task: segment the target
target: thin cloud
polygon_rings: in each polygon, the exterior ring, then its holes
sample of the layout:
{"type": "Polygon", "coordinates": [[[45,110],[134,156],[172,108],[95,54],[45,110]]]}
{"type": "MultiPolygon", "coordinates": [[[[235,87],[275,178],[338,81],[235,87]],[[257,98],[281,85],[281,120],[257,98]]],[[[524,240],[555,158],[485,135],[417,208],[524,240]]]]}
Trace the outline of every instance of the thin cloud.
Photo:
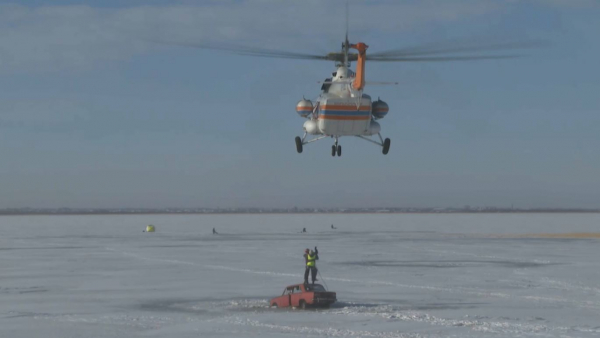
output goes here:
{"type": "Polygon", "coordinates": [[[0,114],[0,125],[17,125],[29,127],[31,126],[36,127],[40,126],[49,127],[54,127],[59,126],[69,121],[75,121],[88,118],[90,114],[83,103],[72,99],[35,99],[29,98],[25,100],[21,99],[3,100],[3,108],[0,114]]]}
{"type": "Polygon", "coordinates": [[[578,9],[596,7],[600,7],[600,3],[596,0],[536,0],[537,3],[548,6],[563,8],[571,8],[578,9]]]}
{"type": "MultiPolygon", "coordinates": [[[[176,39],[180,41],[229,41],[266,46],[273,44],[286,48],[306,44],[315,39],[340,39],[343,33],[344,21],[344,9],[340,2],[304,1],[289,2],[273,1],[245,1],[240,3],[224,2],[212,2],[207,5],[144,6],[125,8],[97,8],[86,6],[61,6],[29,7],[18,5],[0,5],[0,71],[58,71],[68,69],[85,69],[93,66],[99,62],[122,61],[157,47],[150,39],[176,39]]],[[[418,2],[351,3],[351,26],[354,31],[366,30],[400,31],[434,23],[455,22],[487,14],[498,9],[499,5],[493,2],[467,1],[451,1],[445,2],[424,1],[418,2]]]]}

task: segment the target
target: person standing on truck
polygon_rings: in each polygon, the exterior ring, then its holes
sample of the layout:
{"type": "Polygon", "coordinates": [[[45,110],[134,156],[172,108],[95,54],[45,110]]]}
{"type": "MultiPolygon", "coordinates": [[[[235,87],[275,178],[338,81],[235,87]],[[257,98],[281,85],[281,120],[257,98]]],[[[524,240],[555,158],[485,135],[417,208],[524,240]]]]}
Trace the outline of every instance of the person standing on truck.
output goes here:
{"type": "Polygon", "coordinates": [[[315,245],[315,249],[314,251],[310,250],[307,248],[304,255],[306,268],[305,269],[304,280],[304,284],[308,284],[308,280],[309,274],[310,272],[312,275],[312,283],[314,284],[317,279],[317,273],[318,271],[316,265],[316,260],[319,260],[317,247],[315,245]]]}

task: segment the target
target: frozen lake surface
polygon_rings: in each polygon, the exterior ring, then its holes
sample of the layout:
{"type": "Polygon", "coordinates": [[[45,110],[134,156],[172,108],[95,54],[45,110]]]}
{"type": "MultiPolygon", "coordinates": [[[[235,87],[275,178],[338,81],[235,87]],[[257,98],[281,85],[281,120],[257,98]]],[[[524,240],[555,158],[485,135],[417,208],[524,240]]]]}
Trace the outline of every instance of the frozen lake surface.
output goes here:
{"type": "Polygon", "coordinates": [[[412,337],[600,337],[600,239],[532,238],[518,234],[600,232],[600,214],[546,214],[318,215],[152,215],[116,216],[0,216],[0,337],[412,337]],[[319,246],[320,258],[317,265],[327,286],[338,293],[339,302],[330,309],[302,311],[268,308],[268,299],[280,295],[286,285],[302,282],[304,268],[303,249],[319,246]],[[157,233],[142,233],[147,224],[156,225],[157,233]],[[221,234],[211,235],[213,226],[221,234]],[[305,226],[308,233],[298,233],[305,226]]]}

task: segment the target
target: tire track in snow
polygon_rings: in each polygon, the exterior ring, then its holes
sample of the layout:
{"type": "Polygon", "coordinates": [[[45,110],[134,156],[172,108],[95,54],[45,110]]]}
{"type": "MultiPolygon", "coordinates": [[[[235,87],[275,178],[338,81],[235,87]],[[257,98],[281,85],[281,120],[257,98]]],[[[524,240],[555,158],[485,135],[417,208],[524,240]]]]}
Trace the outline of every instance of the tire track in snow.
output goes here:
{"type": "MultiPolygon", "coordinates": [[[[526,322],[518,319],[514,322],[493,320],[485,320],[491,318],[475,316],[470,319],[467,315],[465,319],[451,319],[438,317],[424,312],[402,310],[396,307],[388,305],[369,306],[357,305],[351,305],[338,309],[322,311],[321,315],[358,316],[383,319],[387,322],[400,322],[421,323],[441,327],[461,329],[462,328],[481,333],[488,333],[504,335],[518,336],[522,334],[554,337],[558,334],[562,337],[569,337],[572,333],[591,334],[596,335],[600,334],[600,327],[550,326],[540,322],[536,319],[539,323],[526,322]]],[[[357,331],[328,328],[301,327],[263,323],[253,320],[236,317],[228,317],[236,319],[230,324],[246,325],[283,331],[292,333],[313,334],[328,336],[353,336],[357,335],[363,337],[403,337],[420,336],[398,331],[385,332],[357,331]]],[[[252,308],[269,308],[264,302],[248,302],[252,308]]],[[[231,303],[235,308],[240,302],[231,303]]],[[[248,306],[245,302],[241,302],[244,306],[248,306]]]]}
{"type": "Polygon", "coordinates": [[[587,293],[587,294],[592,293],[600,297],[600,288],[581,285],[559,280],[552,279],[547,277],[542,278],[537,281],[548,286],[550,288],[555,288],[560,290],[571,291],[579,291],[587,293]]]}
{"type": "Polygon", "coordinates": [[[485,321],[480,318],[468,319],[447,319],[420,312],[400,310],[388,305],[373,307],[367,307],[361,306],[347,307],[337,310],[327,312],[338,315],[377,317],[383,318],[388,321],[399,321],[427,323],[434,326],[455,327],[463,327],[468,328],[474,331],[490,333],[515,335],[522,334],[544,334],[553,333],[566,334],[575,332],[582,333],[589,333],[600,334],[600,328],[564,327],[559,326],[555,327],[541,324],[519,323],[512,323],[504,321],[485,321]]]}
{"type": "Polygon", "coordinates": [[[369,331],[341,329],[331,327],[325,328],[321,328],[310,326],[298,326],[284,325],[265,323],[259,321],[246,318],[236,317],[230,317],[223,320],[228,324],[235,325],[248,326],[275,331],[279,333],[286,333],[301,334],[305,336],[313,335],[329,337],[361,337],[384,338],[415,338],[436,337],[440,337],[438,334],[424,334],[396,331],[369,331]]]}
{"type": "Polygon", "coordinates": [[[170,317],[145,315],[146,316],[139,316],[126,314],[106,315],[99,316],[76,314],[33,314],[28,316],[36,320],[44,320],[56,322],[60,322],[80,324],[97,324],[112,327],[116,326],[125,327],[142,330],[155,329],[175,325],[181,322],[190,322],[192,321],[199,322],[203,321],[192,317],[183,320],[170,317]]]}
{"type": "MultiPolygon", "coordinates": [[[[119,250],[112,248],[106,248],[107,250],[119,253],[130,257],[153,262],[161,262],[173,264],[191,265],[216,270],[221,270],[246,273],[264,275],[287,277],[298,277],[303,278],[302,274],[283,273],[270,271],[265,271],[255,270],[225,266],[200,264],[193,262],[169,259],[164,259],[152,257],[152,258],[137,254],[119,250]]],[[[393,286],[397,287],[412,288],[450,292],[454,289],[440,287],[417,285],[402,284],[384,281],[366,281],[333,277],[328,277],[327,280],[350,283],[373,285],[393,286]]],[[[484,295],[481,293],[476,293],[476,295],[484,295]]]]}
{"type": "MultiPolygon", "coordinates": [[[[449,288],[432,286],[404,284],[385,281],[362,281],[340,278],[328,277],[328,280],[352,283],[359,283],[371,285],[378,285],[408,288],[438,291],[449,293],[453,293],[466,294],[481,297],[492,297],[508,299],[524,299],[532,301],[542,301],[564,303],[573,303],[569,299],[558,298],[535,296],[517,296],[499,292],[475,291],[471,289],[459,288],[461,287],[453,288],[449,288]]],[[[600,309],[597,307],[590,307],[596,309],[600,309]]],[[[584,308],[590,308],[589,306],[584,308]]]]}
{"type": "Polygon", "coordinates": [[[282,273],[267,271],[263,271],[247,269],[216,265],[211,265],[201,264],[194,262],[185,261],[172,259],[164,259],[152,257],[146,257],[142,255],[107,247],[106,250],[113,252],[119,253],[133,258],[154,262],[161,262],[165,263],[196,266],[209,269],[219,270],[248,273],[254,274],[287,277],[301,277],[304,275],[298,274],[286,273],[282,273]]]}
{"type": "MultiPolygon", "coordinates": [[[[510,257],[495,255],[483,255],[467,252],[463,252],[448,250],[429,249],[423,248],[407,247],[412,251],[427,252],[445,255],[465,256],[498,260],[521,262],[525,263],[548,264],[554,264],[555,262],[537,259],[527,260],[510,257]]],[[[481,293],[482,296],[487,295],[503,298],[511,298],[524,299],[534,301],[542,301],[574,304],[578,307],[585,309],[600,311],[600,303],[588,300],[582,303],[577,303],[565,298],[560,298],[537,296],[515,296],[496,292],[490,293],[481,293]]],[[[544,284],[551,288],[572,292],[577,290],[583,292],[592,293],[596,295],[600,295],[600,288],[590,287],[578,285],[563,281],[551,279],[547,277],[535,281],[540,284],[544,284]]],[[[480,292],[456,286],[455,290],[463,290],[467,293],[476,295],[480,292]]],[[[524,268],[519,270],[515,270],[515,274],[522,275],[527,275],[524,268]]]]}
{"type": "MultiPolygon", "coordinates": [[[[499,292],[495,292],[467,290],[462,288],[452,288],[433,286],[405,284],[386,281],[368,280],[361,280],[333,277],[328,277],[327,280],[347,283],[351,283],[363,285],[373,285],[397,287],[435,291],[458,294],[465,294],[480,297],[491,297],[507,299],[515,299],[533,301],[541,301],[553,303],[567,303],[581,308],[599,310],[600,308],[592,303],[583,304],[572,301],[568,299],[536,296],[517,296],[499,292]]],[[[179,260],[157,258],[153,257],[149,258],[141,255],[107,247],[106,250],[119,253],[130,257],[153,262],[162,262],[172,264],[190,265],[215,270],[219,270],[280,277],[286,277],[303,278],[303,274],[284,273],[269,271],[256,270],[217,265],[209,265],[179,260]]]]}
{"type": "Polygon", "coordinates": [[[447,255],[466,256],[478,258],[484,258],[503,261],[511,261],[525,263],[530,263],[532,262],[538,264],[552,264],[553,262],[546,260],[541,260],[537,259],[529,260],[518,259],[513,257],[500,256],[496,255],[483,255],[467,252],[463,252],[447,250],[428,249],[420,247],[418,248],[410,247],[410,249],[414,251],[435,253],[437,254],[441,254],[445,256],[447,255]]]}

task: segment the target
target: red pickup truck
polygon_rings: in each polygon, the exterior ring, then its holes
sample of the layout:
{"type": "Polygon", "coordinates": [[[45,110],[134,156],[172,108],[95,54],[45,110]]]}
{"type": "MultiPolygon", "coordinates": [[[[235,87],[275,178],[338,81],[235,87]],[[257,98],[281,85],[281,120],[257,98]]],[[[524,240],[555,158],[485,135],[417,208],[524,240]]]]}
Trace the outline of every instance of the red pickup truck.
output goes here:
{"type": "Polygon", "coordinates": [[[335,292],[328,292],[321,284],[298,284],[296,285],[292,285],[285,288],[282,295],[270,300],[270,306],[275,307],[298,307],[304,309],[311,307],[322,307],[327,308],[337,300],[335,292]]]}

